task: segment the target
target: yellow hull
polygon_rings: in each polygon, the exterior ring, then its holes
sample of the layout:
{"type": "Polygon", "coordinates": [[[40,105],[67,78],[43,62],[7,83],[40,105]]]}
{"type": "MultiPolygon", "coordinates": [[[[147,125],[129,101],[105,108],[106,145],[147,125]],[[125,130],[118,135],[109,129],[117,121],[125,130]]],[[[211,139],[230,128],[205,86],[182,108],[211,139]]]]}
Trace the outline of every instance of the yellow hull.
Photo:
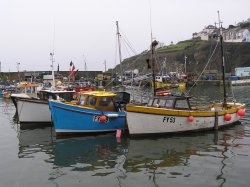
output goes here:
{"type": "MultiPolygon", "coordinates": [[[[156,88],[169,87],[171,87],[175,85],[170,83],[169,83],[155,82],[156,88]]],[[[177,87],[181,89],[185,89],[186,87],[186,83],[178,83],[178,86],[177,87]]],[[[151,82],[151,85],[153,85],[153,82],[151,82]]]]}
{"type": "MultiPolygon", "coordinates": [[[[189,116],[191,115],[195,117],[195,116],[199,116],[210,117],[215,115],[215,111],[211,111],[211,108],[221,108],[222,104],[220,103],[216,104],[212,104],[214,105],[200,107],[195,110],[184,110],[168,109],[164,108],[148,107],[144,106],[128,105],[126,106],[126,110],[128,111],[142,113],[154,114],[161,115],[182,116],[189,116]],[[205,111],[204,112],[204,108],[206,108],[209,110],[205,111]]],[[[234,113],[239,109],[245,109],[245,105],[243,104],[235,103],[227,103],[228,109],[223,109],[218,111],[218,115],[224,115],[228,113],[234,113]]]]}

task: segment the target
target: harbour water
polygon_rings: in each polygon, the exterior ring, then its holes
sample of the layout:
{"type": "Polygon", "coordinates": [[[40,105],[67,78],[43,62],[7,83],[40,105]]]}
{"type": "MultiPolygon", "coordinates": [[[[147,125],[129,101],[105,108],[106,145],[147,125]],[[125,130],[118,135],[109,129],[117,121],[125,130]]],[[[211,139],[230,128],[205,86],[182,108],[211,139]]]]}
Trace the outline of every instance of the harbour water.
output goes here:
{"type": "MultiPolygon", "coordinates": [[[[233,94],[238,102],[242,102],[246,104],[246,115],[241,121],[241,123],[218,131],[214,131],[149,138],[133,139],[127,137],[117,140],[114,133],[103,135],[79,137],[72,137],[56,138],[53,127],[22,128],[16,123],[14,118],[15,110],[14,106],[10,100],[0,97],[0,187],[73,187],[77,186],[106,187],[120,186],[124,187],[137,186],[149,187],[172,186],[218,186],[222,187],[249,186],[250,162],[250,86],[234,87],[233,94]]],[[[211,98],[220,100],[221,91],[216,87],[203,88],[194,88],[193,96],[202,95],[205,102],[211,98]]]]}

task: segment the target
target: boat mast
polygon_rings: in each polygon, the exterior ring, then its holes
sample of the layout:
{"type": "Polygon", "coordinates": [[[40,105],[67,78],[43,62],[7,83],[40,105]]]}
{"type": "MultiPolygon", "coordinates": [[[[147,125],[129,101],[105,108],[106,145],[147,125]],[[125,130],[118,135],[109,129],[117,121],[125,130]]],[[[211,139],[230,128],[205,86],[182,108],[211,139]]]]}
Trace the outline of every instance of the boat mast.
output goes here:
{"type": "Polygon", "coordinates": [[[153,95],[156,96],[156,86],[155,71],[155,56],[154,58],[155,48],[157,44],[158,46],[158,42],[155,40],[153,41],[152,23],[152,21],[151,16],[152,18],[151,11],[151,3],[149,0],[150,16],[150,28],[151,44],[151,54],[152,68],[153,84],[153,95]]]}
{"type": "Polygon", "coordinates": [[[84,54],[83,53],[83,56],[84,68],[85,73],[87,70],[87,66],[84,54]]]}
{"type": "Polygon", "coordinates": [[[118,45],[119,50],[119,54],[120,68],[121,80],[122,86],[123,84],[123,77],[122,72],[123,74],[122,69],[122,60],[121,49],[120,36],[121,36],[119,30],[118,21],[116,21],[117,31],[118,45]]]}
{"type": "Polygon", "coordinates": [[[53,80],[52,85],[52,90],[54,90],[56,86],[55,87],[55,82],[54,67],[54,63],[55,61],[54,56],[54,52],[55,38],[55,20],[54,18],[54,23],[53,36],[52,51],[50,54],[51,58],[51,61],[52,65],[51,63],[52,73],[52,80],[53,78],[52,82],[53,80]]]}
{"type": "Polygon", "coordinates": [[[52,66],[51,64],[52,72],[52,78],[53,80],[52,85],[52,89],[55,89],[55,81],[54,68],[54,63],[55,61],[54,56],[54,52],[52,52],[51,54],[50,52],[51,60],[52,66]]]}
{"type": "Polygon", "coordinates": [[[222,72],[223,88],[223,107],[226,108],[227,108],[227,103],[226,99],[227,95],[226,91],[225,78],[225,63],[224,54],[223,43],[222,28],[222,23],[220,19],[219,11],[217,11],[218,13],[218,18],[219,24],[218,22],[220,31],[219,37],[220,39],[221,56],[221,64],[222,72]]]}
{"type": "Polygon", "coordinates": [[[154,55],[155,51],[155,48],[158,43],[155,39],[151,44],[151,53],[152,67],[153,84],[153,93],[155,97],[156,95],[156,85],[155,81],[156,83],[155,76],[155,59],[154,55]]]}

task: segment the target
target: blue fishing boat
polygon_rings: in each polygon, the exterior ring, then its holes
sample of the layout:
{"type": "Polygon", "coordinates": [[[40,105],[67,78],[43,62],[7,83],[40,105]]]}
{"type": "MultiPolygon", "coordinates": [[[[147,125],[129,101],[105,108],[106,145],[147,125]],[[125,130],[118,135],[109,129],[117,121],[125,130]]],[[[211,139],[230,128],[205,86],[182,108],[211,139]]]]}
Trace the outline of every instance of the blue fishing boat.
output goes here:
{"type": "Polygon", "coordinates": [[[111,92],[99,91],[92,91],[88,92],[84,92],[80,93],[77,102],[67,102],[52,100],[49,101],[50,111],[51,109],[52,120],[54,124],[56,135],[73,134],[96,132],[105,132],[127,129],[126,120],[126,114],[123,106],[128,102],[130,97],[128,93],[124,92],[121,94],[116,94],[111,92]]]}

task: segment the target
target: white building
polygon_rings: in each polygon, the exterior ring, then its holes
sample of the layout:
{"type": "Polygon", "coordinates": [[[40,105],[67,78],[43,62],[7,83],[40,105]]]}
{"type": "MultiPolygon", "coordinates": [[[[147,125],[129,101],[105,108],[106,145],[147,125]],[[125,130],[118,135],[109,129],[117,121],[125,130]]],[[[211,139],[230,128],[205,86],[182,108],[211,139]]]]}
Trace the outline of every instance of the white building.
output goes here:
{"type": "Polygon", "coordinates": [[[238,67],[240,68],[235,68],[235,75],[239,77],[245,77],[250,76],[250,67],[238,67]]]}
{"type": "Polygon", "coordinates": [[[250,42],[250,31],[247,29],[242,29],[239,27],[237,27],[232,29],[226,30],[223,32],[223,37],[225,42],[250,42]]]}
{"type": "MultiPolygon", "coordinates": [[[[243,29],[238,26],[234,27],[234,28],[223,30],[223,36],[224,42],[250,42],[250,30],[246,28],[243,29]]],[[[204,40],[209,41],[207,40],[213,39],[213,35],[214,35],[218,34],[219,30],[215,26],[211,25],[206,26],[201,32],[197,33],[193,33],[193,38],[201,37],[201,40],[204,40]]]]}

